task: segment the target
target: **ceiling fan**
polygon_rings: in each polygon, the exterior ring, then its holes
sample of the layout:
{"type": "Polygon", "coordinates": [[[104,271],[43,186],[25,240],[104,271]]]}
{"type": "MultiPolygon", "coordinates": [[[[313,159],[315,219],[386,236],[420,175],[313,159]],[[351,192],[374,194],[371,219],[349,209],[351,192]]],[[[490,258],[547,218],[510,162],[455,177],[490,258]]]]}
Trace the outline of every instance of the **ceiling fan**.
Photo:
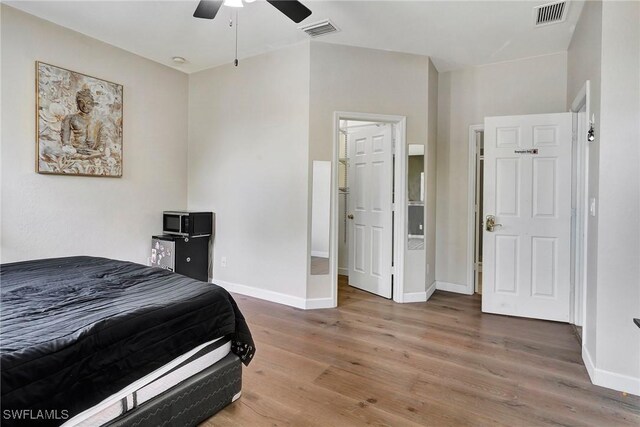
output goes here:
{"type": "MultiPolygon", "coordinates": [[[[313,13],[304,5],[298,1],[294,0],[268,0],[266,1],[296,23],[299,23],[313,13]]],[[[196,9],[193,16],[197,18],[210,19],[214,19],[218,11],[223,4],[232,7],[242,7],[242,0],[201,0],[196,9]]],[[[245,0],[249,3],[254,0],[245,0]]]]}

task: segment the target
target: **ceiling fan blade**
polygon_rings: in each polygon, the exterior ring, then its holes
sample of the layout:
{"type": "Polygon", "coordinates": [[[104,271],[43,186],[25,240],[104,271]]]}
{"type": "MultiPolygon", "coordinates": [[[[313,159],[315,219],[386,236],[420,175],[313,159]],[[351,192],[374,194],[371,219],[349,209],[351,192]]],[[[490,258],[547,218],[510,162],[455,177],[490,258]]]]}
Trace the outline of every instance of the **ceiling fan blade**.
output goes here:
{"type": "Polygon", "coordinates": [[[194,17],[198,18],[209,19],[213,19],[216,15],[223,2],[222,0],[201,0],[198,5],[193,15],[194,17]]]}
{"type": "Polygon", "coordinates": [[[268,2],[289,18],[296,23],[299,23],[309,16],[313,12],[304,5],[298,1],[294,0],[267,0],[268,2]]]}

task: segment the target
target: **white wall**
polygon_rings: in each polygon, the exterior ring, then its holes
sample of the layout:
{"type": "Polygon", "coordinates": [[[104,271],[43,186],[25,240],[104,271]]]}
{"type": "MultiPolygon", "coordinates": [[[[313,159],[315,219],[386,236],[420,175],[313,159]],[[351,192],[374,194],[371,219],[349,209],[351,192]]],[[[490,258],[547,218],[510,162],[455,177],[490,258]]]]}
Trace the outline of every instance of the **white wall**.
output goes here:
{"type": "Polygon", "coordinates": [[[436,234],[436,281],[466,286],[468,271],[471,267],[467,265],[468,179],[468,134],[470,125],[483,124],[485,116],[513,115],[564,112],[566,108],[567,52],[440,73],[438,84],[437,193],[436,234]]]}
{"type": "MultiPolygon", "coordinates": [[[[588,179],[589,197],[599,199],[598,194],[600,131],[601,54],[602,38],[602,1],[587,1],[584,6],[572,38],[568,51],[567,106],[568,110],[586,81],[590,80],[590,111],[596,117],[595,127],[595,141],[588,145],[589,165],[589,175],[588,179]]],[[[588,229],[587,254],[586,297],[583,331],[583,342],[594,364],[596,361],[596,342],[597,304],[597,263],[598,241],[598,217],[589,216],[587,225],[588,229]]]]}
{"type": "Polygon", "coordinates": [[[636,2],[607,2],[593,1],[586,3],[575,30],[568,52],[568,79],[567,106],[571,103],[586,80],[591,82],[591,111],[595,117],[595,141],[589,145],[589,197],[596,198],[596,217],[589,216],[589,223],[585,324],[583,330],[583,354],[585,363],[594,384],[640,395],[640,333],[631,320],[640,314],[640,176],[637,171],[640,160],[640,29],[640,4],[636,2]]]}
{"type": "MultiPolygon", "coordinates": [[[[429,57],[316,42],[311,42],[311,55],[309,146],[308,168],[313,160],[332,160],[333,146],[333,115],[335,111],[343,111],[407,116],[407,144],[427,144],[427,111],[429,67],[429,57]]],[[[425,257],[423,253],[420,260],[406,262],[405,293],[425,292],[425,257]],[[417,276],[417,280],[411,279],[417,276]]],[[[331,278],[327,275],[324,280],[319,280],[319,276],[313,276],[313,280],[308,283],[308,298],[329,298],[331,294],[331,278]]],[[[428,205],[427,210],[436,208],[428,205]]]]}
{"type": "Polygon", "coordinates": [[[145,263],[149,253],[151,236],[161,231],[161,212],[165,209],[186,208],[187,75],[72,31],[2,5],[1,29],[2,45],[2,101],[1,215],[1,262],[74,255],[94,255],[145,263]],[[100,178],[42,175],[35,173],[35,60],[45,62],[122,84],[124,88],[124,169],[122,178],[100,178]]]}
{"type": "Polygon", "coordinates": [[[243,60],[237,68],[230,64],[189,75],[189,135],[188,208],[212,210],[216,213],[216,234],[214,242],[214,281],[234,290],[295,305],[305,299],[307,278],[308,248],[308,206],[310,195],[308,157],[309,90],[309,44],[303,44],[243,60]],[[227,257],[227,267],[221,267],[221,257],[227,257]]]}
{"type": "Polygon", "coordinates": [[[595,383],[640,395],[640,330],[632,322],[632,317],[640,317],[640,176],[639,172],[640,154],[640,2],[604,2],[602,6],[602,46],[601,103],[599,169],[599,219],[597,285],[597,354],[595,383]]]}
{"type": "MultiPolygon", "coordinates": [[[[332,161],[333,112],[339,110],[407,116],[408,143],[427,143],[427,112],[429,61],[427,57],[311,42],[244,60],[239,67],[223,66],[189,75],[189,131],[188,204],[190,209],[210,209],[216,212],[216,234],[214,246],[214,281],[236,291],[293,305],[304,306],[311,300],[324,304],[331,296],[331,276],[312,276],[308,274],[312,242],[311,234],[312,198],[312,161],[332,161]],[[221,267],[220,259],[226,257],[227,267],[221,267]]],[[[425,292],[424,253],[419,265],[406,266],[422,273],[420,281],[405,288],[405,292],[425,292]]]]}

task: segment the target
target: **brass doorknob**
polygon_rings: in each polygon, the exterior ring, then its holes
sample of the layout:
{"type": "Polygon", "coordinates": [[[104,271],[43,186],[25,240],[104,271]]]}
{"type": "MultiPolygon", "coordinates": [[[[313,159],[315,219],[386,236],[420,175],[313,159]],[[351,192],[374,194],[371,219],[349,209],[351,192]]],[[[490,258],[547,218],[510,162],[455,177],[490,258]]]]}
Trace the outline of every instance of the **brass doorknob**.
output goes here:
{"type": "Polygon", "coordinates": [[[485,223],[486,227],[486,231],[493,232],[495,227],[502,227],[502,224],[498,224],[494,222],[496,219],[494,215],[487,215],[485,223]]]}
{"type": "Polygon", "coordinates": [[[350,214],[347,216],[349,220],[350,218],[351,220],[354,219],[354,215],[353,214],[350,214]]]}

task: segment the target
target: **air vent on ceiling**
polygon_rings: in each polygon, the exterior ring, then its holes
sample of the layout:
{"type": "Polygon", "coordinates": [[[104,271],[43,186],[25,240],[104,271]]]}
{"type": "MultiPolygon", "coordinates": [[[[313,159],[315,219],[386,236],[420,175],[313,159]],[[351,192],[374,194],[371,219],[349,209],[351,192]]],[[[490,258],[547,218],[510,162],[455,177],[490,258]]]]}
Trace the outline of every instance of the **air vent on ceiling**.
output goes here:
{"type": "Polygon", "coordinates": [[[326,20],[318,22],[298,27],[300,29],[311,37],[316,37],[336,32],[340,30],[329,20],[326,20]]]}
{"type": "Polygon", "coordinates": [[[566,18],[567,14],[568,5],[566,1],[559,2],[555,2],[535,7],[534,8],[534,17],[536,26],[541,26],[563,22],[566,18]]]}

